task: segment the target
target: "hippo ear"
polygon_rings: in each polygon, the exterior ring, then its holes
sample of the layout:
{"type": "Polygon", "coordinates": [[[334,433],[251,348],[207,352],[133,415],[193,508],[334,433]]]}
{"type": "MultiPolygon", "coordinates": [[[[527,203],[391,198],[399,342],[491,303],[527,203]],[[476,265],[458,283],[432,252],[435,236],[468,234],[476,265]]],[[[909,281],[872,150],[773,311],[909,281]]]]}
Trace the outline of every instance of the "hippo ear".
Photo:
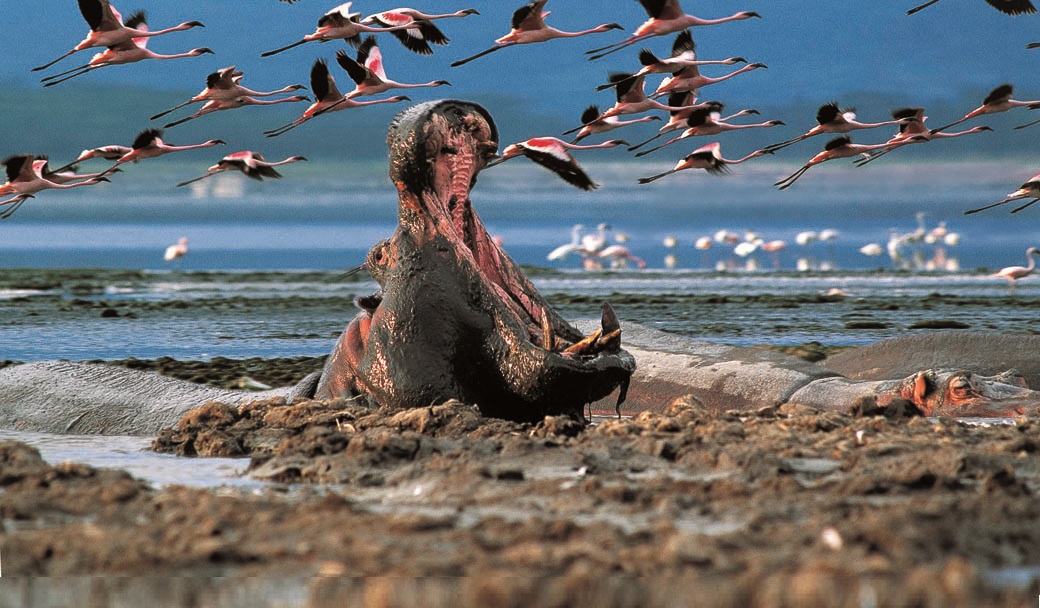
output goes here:
{"type": "Polygon", "coordinates": [[[922,371],[917,374],[913,382],[912,393],[912,400],[915,404],[919,405],[923,404],[927,395],[935,389],[934,385],[927,373],[922,371]]]}

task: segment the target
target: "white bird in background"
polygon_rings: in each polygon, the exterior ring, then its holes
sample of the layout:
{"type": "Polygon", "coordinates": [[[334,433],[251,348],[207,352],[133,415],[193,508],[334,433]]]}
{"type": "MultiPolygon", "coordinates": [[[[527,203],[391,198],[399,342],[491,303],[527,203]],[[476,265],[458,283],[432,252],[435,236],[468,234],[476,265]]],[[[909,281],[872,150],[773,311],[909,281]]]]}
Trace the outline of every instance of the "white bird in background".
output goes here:
{"type": "Polygon", "coordinates": [[[859,252],[864,255],[874,257],[882,255],[885,251],[883,247],[878,243],[869,243],[859,248],[859,252]]]}
{"type": "Polygon", "coordinates": [[[552,250],[547,256],[548,260],[553,261],[565,258],[572,254],[578,253],[585,254],[586,252],[581,241],[582,233],[586,227],[582,224],[577,224],[572,227],[570,242],[559,246],[552,250]]]}
{"type": "Polygon", "coordinates": [[[607,241],[606,232],[612,229],[610,225],[606,223],[601,223],[597,225],[596,232],[592,234],[587,234],[583,236],[581,240],[583,248],[587,251],[595,253],[603,249],[607,241]]]}
{"type": "Polygon", "coordinates": [[[998,206],[1016,200],[1027,199],[1031,199],[1026,203],[1012,210],[1011,213],[1016,213],[1030,206],[1040,200],[1040,173],[1030,178],[1017,189],[1013,192],[1008,194],[1004,199],[986,206],[965,211],[965,214],[972,214],[998,206]]]}
{"type": "Polygon", "coordinates": [[[178,260],[184,256],[185,256],[188,251],[188,239],[185,237],[181,237],[178,242],[167,247],[164,253],[164,261],[171,262],[178,260]]]}
{"type": "Polygon", "coordinates": [[[642,259],[634,255],[626,246],[616,244],[607,247],[598,253],[598,257],[602,259],[610,259],[610,264],[612,269],[622,269],[627,268],[630,262],[635,263],[638,269],[642,269],[646,267],[646,262],[642,259]]]}
{"type": "Polygon", "coordinates": [[[576,37],[618,29],[623,29],[618,23],[603,24],[590,29],[573,32],[563,31],[547,26],[543,20],[550,12],[542,10],[548,0],[536,0],[516,10],[513,14],[511,24],[511,32],[495,40],[495,45],[481,52],[461,60],[452,63],[450,67],[456,67],[501,49],[520,44],[540,43],[559,38],[576,37]]]}
{"type": "Polygon", "coordinates": [[[1036,262],[1032,255],[1040,255],[1040,249],[1033,247],[1029,247],[1026,251],[1028,266],[1010,266],[1001,269],[993,276],[1009,280],[1009,291],[1013,292],[1015,288],[1017,280],[1018,280],[1030,275],[1035,270],[1036,262]]]}
{"type": "Polygon", "coordinates": [[[308,160],[302,156],[293,156],[277,162],[267,162],[261,153],[246,150],[226,155],[219,161],[208,169],[206,174],[177,184],[180,187],[204,179],[221,172],[230,171],[238,171],[250,178],[261,181],[265,178],[279,178],[283,176],[273,167],[308,160]]]}
{"type": "Polygon", "coordinates": [[[722,175],[729,172],[729,165],[738,164],[765,154],[765,150],[756,150],[746,156],[735,159],[726,159],[721,155],[719,142],[713,142],[695,150],[682,159],[670,170],[637,180],[641,184],[646,184],[676,172],[688,169],[703,169],[713,175],[722,175]]]}
{"type": "Polygon", "coordinates": [[[32,71],[40,71],[77,52],[90,48],[109,47],[129,42],[135,39],[144,39],[178,31],[204,26],[200,21],[185,22],[173,27],[152,31],[148,29],[144,11],[136,11],[123,23],[121,14],[106,0],[78,0],[80,12],[90,28],[90,33],[72,49],[56,59],[43,65],[32,68],[32,71]]]}

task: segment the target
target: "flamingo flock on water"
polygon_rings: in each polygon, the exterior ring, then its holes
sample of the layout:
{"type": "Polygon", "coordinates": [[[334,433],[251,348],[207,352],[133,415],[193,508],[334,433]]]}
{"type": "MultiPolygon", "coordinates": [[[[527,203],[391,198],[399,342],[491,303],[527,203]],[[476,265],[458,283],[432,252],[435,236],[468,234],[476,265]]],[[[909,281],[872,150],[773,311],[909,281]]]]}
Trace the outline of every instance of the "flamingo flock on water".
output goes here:
{"type": "MultiPolygon", "coordinates": [[[[589,60],[589,72],[601,74],[606,83],[589,89],[612,92],[611,104],[581,99],[580,124],[561,135],[576,135],[570,142],[550,134],[536,134],[515,143],[500,142],[501,155],[489,167],[521,155],[553,172],[569,184],[587,191],[599,187],[570,153],[626,146],[639,157],[698,138],[717,138],[729,132],[755,128],[779,129],[788,123],[775,117],[759,122],[736,121],[759,112],[751,107],[726,112],[723,101],[701,99],[702,90],[736,78],[753,78],[753,72],[768,66],[738,56],[709,59],[700,58],[693,33],[704,27],[746,28],[742,23],[770,17],[754,11],[738,11],[728,15],[698,16],[685,12],[682,0],[638,0],[648,18],[642,23],[606,22],[571,31],[553,28],[546,0],[536,0],[517,6],[506,32],[484,49],[452,62],[457,68],[508,48],[572,38],[602,39],[604,43],[581,54],[560,46],[560,57],[573,52],[575,60],[589,60]],[[619,129],[630,129],[656,121],[661,123],[653,136],[632,146],[620,138],[590,144],[577,142],[619,129]],[[658,39],[669,42],[668,56],[634,45],[651,44],[658,39]],[[670,138],[651,148],[642,147],[670,133],[670,138]],[[647,78],[662,78],[648,90],[647,78]],[[702,74],[702,69],[720,71],[717,75],[702,74]]],[[[290,84],[264,92],[243,87],[244,73],[232,65],[205,75],[205,87],[196,95],[151,117],[153,121],[191,105],[202,104],[194,111],[161,126],[143,125],[131,145],[99,143],[56,171],[47,172],[44,155],[13,154],[3,162],[8,180],[0,186],[0,218],[10,217],[27,199],[44,190],[103,184],[132,162],[225,144],[220,138],[180,145],[167,144],[164,130],[221,111],[308,101],[309,105],[295,120],[263,132],[276,138],[329,112],[410,101],[406,95],[380,96],[398,89],[432,89],[452,84],[443,77],[421,82],[397,82],[388,77],[378,42],[379,34],[388,33],[414,56],[426,56],[450,46],[450,39],[436,23],[465,18],[471,27],[494,27],[479,23],[480,13],[475,7],[437,14],[409,8],[384,9],[365,15],[348,1],[316,14],[313,31],[287,35],[284,45],[258,53],[262,57],[290,54],[302,45],[332,43],[335,71],[325,57],[314,60],[309,71],[309,86],[290,84]],[[77,164],[100,158],[113,164],[97,173],[75,173],[77,164]],[[351,89],[337,87],[336,77],[353,84],[351,89]]],[[[927,127],[924,107],[898,108],[871,123],[858,120],[854,109],[835,102],[824,103],[799,135],[727,159],[719,141],[696,143],[660,170],[637,181],[647,186],[683,170],[702,169],[710,175],[724,175],[735,165],[775,154],[816,135],[834,135],[795,172],[774,182],[779,191],[792,187],[811,167],[839,158],[858,158],[856,166],[864,166],[909,145],[990,132],[986,124],[952,132],[960,124],[1005,111],[1040,109],[1040,100],[1014,100],[1012,84],[1000,84],[977,107],[938,129],[927,127]],[[896,134],[874,143],[853,143],[851,132],[867,132],[887,126],[896,127],[896,134]]],[[[79,52],[92,49],[98,51],[87,63],[42,77],[43,87],[54,87],[97,70],[144,61],[181,60],[216,53],[212,47],[199,47],[165,55],[147,49],[150,40],[206,26],[197,19],[158,29],[150,29],[143,10],[124,17],[108,0],[78,0],[79,10],[89,29],[84,39],[74,44],[56,40],[52,44],[69,50],[31,70],[46,71],[79,52]]],[[[254,178],[280,176],[272,167],[304,159],[297,154],[282,161],[267,162],[259,151],[244,150],[227,154],[193,182],[232,169],[254,178]]],[[[1037,175],[1002,200],[966,212],[975,213],[1016,200],[1027,200],[1011,211],[1020,212],[1040,199],[1037,175]]],[[[985,0],[996,9],[1011,16],[1037,12],[1031,0],[985,0]]],[[[905,12],[912,15],[940,1],[930,0],[905,12]]],[[[39,48],[47,48],[50,41],[42,39],[39,48]]],[[[576,10],[561,3],[560,10],[576,10]]],[[[1016,128],[1029,128],[1038,120],[1016,128]]]]}

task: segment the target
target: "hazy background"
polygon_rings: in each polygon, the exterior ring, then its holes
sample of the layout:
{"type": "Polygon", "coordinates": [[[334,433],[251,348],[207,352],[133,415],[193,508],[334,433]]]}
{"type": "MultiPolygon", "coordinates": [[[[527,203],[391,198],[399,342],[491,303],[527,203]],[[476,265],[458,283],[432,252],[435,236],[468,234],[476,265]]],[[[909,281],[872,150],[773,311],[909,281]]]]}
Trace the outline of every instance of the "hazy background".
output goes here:
{"type": "MultiPolygon", "coordinates": [[[[724,136],[734,156],[745,148],[794,136],[813,125],[816,107],[832,100],[857,107],[861,121],[883,120],[895,106],[925,105],[935,127],[974,108],[991,88],[1007,81],[1016,84],[1016,99],[1040,99],[1040,50],[1025,50],[1026,43],[1040,40],[1040,15],[1009,17],[976,0],[945,0],[914,16],[903,14],[915,1],[740,0],[685,0],[686,10],[708,19],[754,9],[764,18],[693,29],[702,60],[738,55],[770,66],[702,90],[702,98],[724,101],[729,111],[754,106],[767,118],[784,119],[788,127],[724,136]]],[[[81,40],[88,30],[73,0],[4,1],[5,19],[0,49],[0,155],[21,152],[46,153],[56,162],[72,157],[83,148],[116,143],[128,145],[139,130],[156,124],[147,117],[201,90],[207,73],[232,64],[245,72],[244,84],[255,89],[271,89],[297,82],[307,85],[310,66],[317,57],[327,58],[343,92],[353,85],[332,58],[344,42],[310,43],[267,59],[258,56],[313,31],[317,20],[335,2],[305,0],[289,5],[273,0],[129,0],[116,4],[124,15],[145,8],[153,30],[196,18],[207,26],[151,39],[149,49],[170,54],[205,45],[216,55],[107,67],[54,87],[42,89],[38,78],[88,62],[94,51],[83,51],[40,73],[29,69],[55,58],[81,40]]],[[[667,56],[673,36],[648,41],[592,63],[582,53],[622,38],[621,31],[505,49],[456,69],[448,64],[483,49],[508,31],[510,17],[521,1],[416,0],[409,5],[433,13],[475,7],[482,15],[437,22],[453,42],[425,58],[408,52],[387,33],[379,37],[389,77],[405,82],[449,79],[455,86],[410,91],[414,101],[453,96],[478,101],[493,111],[504,141],[555,133],[578,124],[581,111],[589,104],[612,105],[612,91],[594,91],[610,72],[637,69],[636,50],[644,45],[667,56]]],[[[189,143],[218,136],[229,141],[228,149],[258,149],[272,157],[290,153],[349,160],[384,156],[386,123],[402,106],[391,105],[329,114],[284,136],[267,140],[260,133],[294,118],[307,106],[302,103],[220,112],[167,131],[170,143],[189,143]]],[[[998,133],[907,150],[903,160],[1032,157],[1038,130],[1010,131],[1011,126],[1040,116],[1023,110],[981,121],[1000,128],[998,133]]],[[[551,0],[548,24],[571,31],[615,20],[631,33],[647,17],[636,0],[551,0]]],[[[823,145],[821,137],[785,151],[777,160],[799,164],[823,145]]],[[[391,2],[360,1],[352,8],[365,14],[398,6],[391,2]]],[[[891,132],[882,130],[856,136],[863,143],[884,140],[891,132]]],[[[681,152],[661,152],[648,158],[670,166],[681,152]]],[[[701,71],[716,76],[732,68],[710,65],[701,71]]],[[[661,78],[651,77],[648,90],[661,78]]]]}

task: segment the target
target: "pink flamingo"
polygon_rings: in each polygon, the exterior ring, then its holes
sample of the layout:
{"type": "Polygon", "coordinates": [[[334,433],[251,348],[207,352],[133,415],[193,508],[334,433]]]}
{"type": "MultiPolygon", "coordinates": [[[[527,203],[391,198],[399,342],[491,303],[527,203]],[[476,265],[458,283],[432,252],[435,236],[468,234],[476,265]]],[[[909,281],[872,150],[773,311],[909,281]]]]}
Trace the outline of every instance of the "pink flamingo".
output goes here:
{"type": "MultiPolygon", "coordinates": [[[[967,113],[961,118],[933,131],[942,131],[976,117],[980,116],[1006,112],[1017,107],[1029,107],[1029,109],[1037,109],[1040,105],[1040,100],[1022,101],[1012,99],[1013,85],[1009,84],[1003,84],[992,90],[984,99],[982,105],[967,113]]],[[[1040,121],[1035,121],[1015,128],[1017,129],[1025,128],[1040,121]]]]}
{"type": "Polygon", "coordinates": [[[324,59],[318,59],[313,63],[310,75],[311,90],[315,98],[314,102],[296,119],[279,127],[264,132],[267,137],[275,137],[295,128],[317,116],[327,112],[344,110],[350,108],[386,103],[392,103],[411,100],[405,95],[368,101],[356,101],[345,97],[339,90],[332,76],[324,59]]]}
{"type": "Polygon", "coordinates": [[[163,128],[169,128],[217,111],[241,108],[247,106],[273,105],[290,102],[309,101],[309,97],[302,95],[294,95],[289,97],[267,100],[249,96],[243,96],[226,99],[214,99],[207,102],[197,111],[191,115],[165,124],[163,128]]]}
{"type": "Polygon", "coordinates": [[[719,142],[713,142],[695,150],[682,159],[670,170],[651,176],[639,179],[637,183],[644,184],[649,183],[666,176],[687,169],[703,169],[712,175],[724,175],[730,171],[729,165],[738,164],[769,153],[764,150],[756,150],[746,156],[736,159],[727,159],[722,156],[719,142]]]}
{"type": "Polygon", "coordinates": [[[895,120],[867,123],[856,121],[855,108],[839,108],[837,102],[820,105],[816,115],[817,124],[802,135],[788,140],[767,146],[766,149],[774,152],[806,139],[817,135],[829,133],[834,134],[842,134],[861,129],[869,129],[887,125],[900,124],[901,120],[895,120]]]}
{"type": "Polygon", "coordinates": [[[441,14],[427,14],[411,8],[397,8],[370,15],[360,22],[367,25],[378,24],[387,27],[410,24],[415,26],[404,30],[395,30],[391,32],[408,50],[423,55],[432,54],[431,43],[437,45],[446,45],[451,41],[432,21],[437,19],[458,18],[481,14],[475,9],[463,9],[453,13],[441,14]]]}
{"type": "Polygon", "coordinates": [[[495,40],[495,45],[477,54],[461,60],[453,62],[451,66],[456,67],[496,51],[519,44],[526,44],[543,42],[558,38],[576,37],[618,29],[623,29],[619,24],[615,23],[602,24],[590,29],[573,32],[562,31],[545,25],[544,18],[550,13],[542,10],[548,0],[535,0],[515,11],[512,17],[511,32],[495,40]]]}
{"type": "Polygon", "coordinates": [[[107,47],[129,42],[134,39],[141,39],[204,26],[200,21],[189,21],[170,28],[148,31],[144,11],[136,11],[124,24],[118,11],[106,0],[78,0],[79,9],[91,31],[83,40],[70,50],[51,62],[32,68],[32,71],[40,71],[79,51],[90,48],[107,47]]]}
{"type": "Polygon", "coordinates": [[[115,161],[131,150],[129,146],[113,145],[109,145],[90,149],[86,149],[81,152],[75,160],[55,170],[55,172],[62,172],[83,161],[95,158],[101,158],[105,160],[115,161]]]}
{"type": "Polygon", "coordinates": [[[651,110],[677,111],[684,108],[666,105],[647,97],[644,92],[645,77],[627,73],[614,73],[609,76],[609,83],[597,87],[597,91],[614,88],[616,92],[616,101],[614,105],[603,113],[599,118],[604,119],[623,114],[632,114],[645,112],[651,110]]]}
{"type": "Polygon", "coordinates": [[[724,106],[720,101],[713,101],[696,103],[692,93],[685,91],[670,94],[667,100],[667,106],[677,108],[668,111],[669,119],[665,124],[660,127],[657,134],[639,143],[629,147],[628,151],[633,151],[655,140],[669,132],[687,128],[687,120],[692,112],[706,108],[716,112],[721,112],[724,106]]]}
{"type": "Polygon", "coordinates": [[[845,135],[833,139],[826,144],[824,150],[817,154],[794,173],[774,183],[778,189],[783,190],[789,187],[811,167],[830,160],[841,158],[848,158],[884,148],[890,144],[884,143],[866,145],[862,144],[853,144],[849,136],[845,135]]]}
{"type": "Polygon", "coordinates": [[[87,64],[41,79],[45,87],[52,86],[97,69],[114,65],[133,63],[145,60],[167,60],[198,56],[204,54],[214,54],[211,49],[204,47],[195,48],[183,53],[169,54],[158,54],[145,48],[149,38],[136,38],[129,41],[110,46],[103,52],[95,54],[87,64]]]}
{"type": "Polygon", "coordinates": [[[744,57],[732,57],[722,60],[697,60],[696,47],[691,34],[689,30],[683,30],[676,38],[673,44],[671,54],[668,58],[660,59],[649,49],[644,49],[639,52],[638,58],[643,67],[635,74],[640,75],[653,74],[674,73],[687,66],[711,65],[731,65],[737,63],[748,63],[744,57]]]}
{"type": "Polygon", "coordinates": [[[667,93],[687,91],[696,94],[699,88],[724,81],[743,73],[768,67],[763,63],[753,63],[741,67],[734,71],[719,77],[710,77],[701,75],[696,65],[690,65],[682,67],[661,82],[652,96],[657,97],[667,93]]]}
{"type": "Polygon", "coordinates": [[[650,121],[661,120],[658,116],[648,116],[626,121],[613,117],[601,118],[598,105],[590,105],[583,112],[581,116],[582,126],[566,131],[562,135],[567,135],[577,132],[578,134],[571,143],[577,143],[582,139],[591,135],[607,132],[626,126],[650,121]]]}
{"type": "Polygon", "coordinates": [[[1028,266],[1011,266],[1002,268],[992,276],[1007,279],[1009,282],[1009,291],[1013,292],[1015,288],[1017,280],[1018,280],[1030,275],[1035,269],[1036,262],[1032,255],[1040,255],[1040,249],[1033,247],[1029,247],[1026,251],[1028,266]]]}
{"type": "Polygon", "coordinates": [[[374,36],[369,36],[364,39],[359,48],[356,61],[349,57],[345,51],[341,50],[337,51],[336,56],[337,63],[345,70],[356,85],[355,89],[346,95],[347,100],[362,96],[374,95],[398,88],[413,88],[447,86],[452,84],[446,80],[435,80],[424,83],[401,83],[387,78],[384,69],[381,53],[374,36]]]}
{"type": "Polygon", "coordinates": [[[239,171],[248,177],[260,181],[264,178],[279,178],[283,176],[273,167],[308,160],[303,156],[293,156],[277,162],[270,162],[265,160],[264,156],[260,153],[246,150],[226,155],[219,161],[208,169],[206,174],[177,184],[180,187],[204,179],[221,172],[230,171],[239,171]]]}
{"type": "Polygon", "coordinates": [[[6,182],[0,185],[0,197],[14,194],[13,197],[0,201],[0,206],[11,204],[12,208],[0,213],[0,219],[5,219],[9,217],[29,198],[33,198],[35,193],[48,189],[69,189],[109,181],[105,176],[98,175],[85,180],[69,183],[59,183],[45,178],[43,172],[48,162],[46,157],[27,154],[20,154],[9,157],[2,162],[5,168],[6,182]]]}
{"type": "Polygon", "coordinates": [[[500,157],[485,166],[490,167],[519,156],[524,156],[555,173],[565,181],[576,187],[587,191],[599,187],[587,175],[568,151],[610,148],[628,144],[623,140],[612,140],[598,144],[582,145],[569,143],[553,137],[539,137],[508,145],[500,157]]]}
{"type": "Polygon", "coordinates": [[[227,143],[219,139],[212,139],[198,144],[184,145],[171,145],[164,142],[162,138],[163,131],[159,129],[146,129],[139,133],[131,146],[131,150],[119,158],[109,169],[104,172],[106,174],[111,172],[120,165],[130,162],[136,162],[143,159],[154,158],[171,153],[210,147],[227,143]]]}
{"type": "MultiPolygon", "coordinates": [[[[1013,16],[1023,14],[1032,14],[1038,12],[1029,0],[985,0],[987,4],[995,8],[1002,13],[1013,16]]],[[[928,0],[928,1],[907,11],[906,14],[909,15],[916,13],[938,2],[940,0],[928,0]]]]}
{"type": "Polygon", "coordinates": [[[611,259],[611,269],[620,269],[627,268],[629,262],[635,263],[638,269],[642,269],[646,267],[646,262],[642,259],[634,255],[626,246],[614,244],[605,248],[597,254],[600,259],[611,259]]]}
{"type": "Polygon", "coordinates": [[[745,115],[758,114],[757,110],[745,109],[726,117],[720,117],[718,109],[721,109],[722,103],[714,107],[692,111],[686,121],[688,126],[681,134],[655,147],[636,153],[635,157],[641,157],[681,140],[692,137],[717,135],[724,132],[753,128],[766,128],[786,124],[778,120],[771,120],[759,123],[739,124],[732,124],[726,121],[745,115]]]}
{"type": "Polygon", "coordinates": [[[150,117],[151,121],[157,119],[185,106],[195,103],[216,100],[227,100],[242,96],[261,97],[266,97],[299,90],[307,88],[300,84],[292,84],[273,91],[255,91],[245,87],[240,84],[244,72],[237,71],[235,66],[230,66],[208,74],[206,81],[206,88],[185,102],[150,117]]]}
{"type": "Polygon", "coordinates": [[[1012,213],[1016,213],[1030,206],[1040,200],[1040,173],[1030,178],[1017,189],[1002,200],[986,206],[966,211],[965,214],[972,214],[1014,201],[1029,198],[1028,202],[1012,210],[1012,213]]]}
{"type": "Polygon", "coordinates": [[[299,40],[286,46],[262,53],[260,57],[267,57],[293,48],[312,41],[325,42],[337,39],[344,39],[351,47],[357,47],[360,43],[360,36],[364,33],[375,33],[402,30],[417,27],[414,23],[385,27],[374,27],[361,23],[361,14],[349,12],[353,2],[347,2],[333,8],[320,17],[314,32],[305,36],[299,40]]]}
{"type": "Polygon", "coordinates": [[[587,51],[586,54],[592,55],[589,59],[594,60],[651,37],[666,35],[680,31],[690,27],[713,25],[733,21],[762,17],[758,13],[751,11],[742,11],[730,16],[716,19],[702,19],[685,13],[679,4],[679,0],[638,0],[650,18],[637,28],[633,35],[619,42],[600,48],[587,51]]]}
{"type": "Polygon", "coordinates": [[[177,260],[185,256],[188,251],[188,239],[185,237],[181,237],[178,242],[167,247],[164,253],[164,260],[170,262],[177,260]]]}
{"type": "Polygon", "coordinates": [[[855,162],[856,166],[863,166],[902,146],[915,143],[923,143],[937,139],[952,138],[993,130],[987,126],[979,126],[968,130],[950,133],[945,132],[940,129],[928,129],[924,124],[927,118],[922,107],[909,107],[896,110],[892,113],[893,118],[901,120],[898,133],[887,141],[885,149],[867,154],[855,162]]]}

